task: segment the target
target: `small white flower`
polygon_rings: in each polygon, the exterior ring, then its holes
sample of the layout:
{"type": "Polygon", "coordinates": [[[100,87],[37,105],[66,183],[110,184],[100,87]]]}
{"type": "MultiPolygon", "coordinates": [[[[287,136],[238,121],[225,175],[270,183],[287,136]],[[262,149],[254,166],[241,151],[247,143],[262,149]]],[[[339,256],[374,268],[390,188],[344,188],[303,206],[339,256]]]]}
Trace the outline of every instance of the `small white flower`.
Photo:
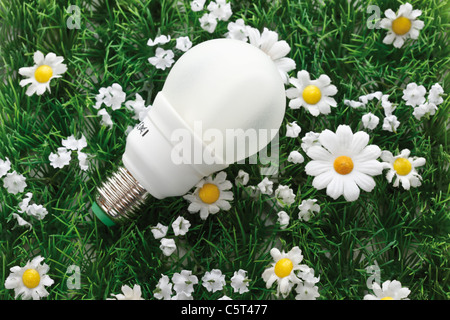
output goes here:
{"type": "Polygon", "coordinates": [[[85,137],[83,134],[82,137],[80,139],[76,139],[73,134],[67,138],[62,140],[62,146],[65,147],[70,150],[76,150],[80,151],[81,150],[88,145],[85,137]]]}
{"type": "Polygon", "coordinates": [[[163,35],[161,35],[157,37],[153,40],[151,39],[148,40],[147,45],[150,46],[162,45],[167,43],[170,42],[171,38],[169,34],[169,36],[163,35]]]}
{"type": "Polygon", "coordinates": [[[431,103],[437,106],[438,105],[440,105],[444,101],[442,97],[440,96],[444,94],[444,91],[442,87],[439,83],[435,83],[429,91],[428,99],[429,103],[431,103]]]}
{"type": "Polygon", "coordinates": [[[296,68],[296,64],[294,60],[290,58],[286,57],[291,49],[289,45],[286,41],[282,40],[278,41],[278,33],[277,33],[266,28],[263,29],[262,35],[257,28],[248,27],[247,30],[249,41],[249,43],[255,46],[260,49],[268,55],[274,62],[279,72],[282,79],[285,84],[289,83],[289,78],[288,73],[296,68]]]}
{"type": "Polygon", "coordinates": [[[11,273],[7,278],[5,282],[5,289],[14,289],[16,300],[19,296],[23,300],[27,300],[31,299],[36,300],[45,297],[49,294],[45,288],[52,285],[54,282],[47,274],[49,267],[46,263],[41,264],[44,258],[39,255],[30,261],[28,261],[24,267],[15,266],[10,269],[11,273]]]}
{"type": "Polygon", "coordinates": [[[345,99],[344,102],[344,104],[349,106],[355,109],[365,107],[365,104],[359,101],[357,101],[345,99]]]}
{"type": "Polygon", "coordinates": [[[174,285],[173,288],[177,293],[185,292],[187,295],[191,295],[194,290],[194,285],[198,284],[198,280],[197,276],[193,275],[192,276],[192,271],[188,270],[183,270],[179,273],[175,273],[172,277],[172,281],[174,285]]]}
{"type": "Polygon", "coordinates": [[[27,192],[24,197],[20,203],[19,204],[20,209],[19,212],[21,213],[25,213],[28,208],[32,197],[32,193],[31,192],[27,192]]]}
{"type": "Polygon", "coordinates": [[[382,165],[376,159],[380,156],[381,152],[380,148],[375,145],[368,145],[370,137],[365,131],[359,131],[353,134],[350,127],[346,125],[340,125],[337,129],[335,133],[327,129],[321,132],[319,139],[322,145],[309,148],[307,154],[312,160],[306,165],[305,170],[307,174],[315,177],[312,183],[315,188],[319,190],[326,188],[327,195],[336,200],[342,194],[347,201],[354,201],[358,199],[360,194],[360,188],[367,192],[371,192],[374,188],[376,184],[372,176],[378,175],[382,173],[382,165]]]}
{"type": "Polygon", "coordinates": [[[428,102],[425,103],[420,105],[414,108],[413,114],[416,119],[419,120],[423,117],[427,115],[427,116],[435,114],[437,110],[437,106],[435,104],[428,102]]]}
{"type": "Polygon", "coordinates": [[[225,295],[218,299],[219,300],[234,300],[229,297],[225,295]]]}
{"type": "Polygon", "coordinates": [[[295,150],[293,151],[291,151],[287,159],[287,161],[291,162],[295,164],[299,164],[304,162],[304,159],[303,155],[299,152],[295,150]]]}
{"type": "Polygon", "coordinates": [[[402,99],[407,102],[404,104],[414,107],[419,105],[425,103],[426,99],[425,98],[426,90],[424,86],[422,85],[419,86],[415,83],[409,83],[405,89],[403,90],[403,94],[402,99]]]}
{"type": "Polygon", "coordinates": [[[7,157],[6,160],[4,160],[0,159],[0,178],[2,178],[11,168],[11,163],[9,159],[7,157]]]}
{"type": "Polygon", "coordinates": [[[37,50],[34,55],[34,59],[35,65],[32,67],[24,67],[19,69],[19,74],[28,78],[20,81],[20,86],[24,87],[29,84],[32,84],[26,89],[26,93],[29,97],[34,94],[41,95],[47,90],[50,92],[50,81],[55,78],[60,78],[67,70],[67,66],[63,64],[64,58],[53,53],[49,53],[44,57],[43,53],[37,50]]]}
{"type": "Polygon", "coordinates": [[[189,228],[191,225],[191,223],[187,220],[180,216],[172,223],[172,228],[174,232],[175,236],[184,235],[188,232],[189,228]]]}
{"type": "Polygon", "coordinates": [[[180,292],[179,292],[170,299],[172,300],[193,300],[193,296],[182,291],[180,292]]]}
{"type": "Polygon", "coordinates": [[[417,39],[419,35],[419,31],[424,27],[424,22],[416,19],[422,14],[422,10],[414,10],[411,4],[407,3],[400,6],[397,14],[395,14],[393,10],[389,9],[385,11],[386,18],[383,18],[380,23],[381,27],[388,30],[386,37],[383,39],[383,43],[388,44],[393,44],[397,48],[401,48],[407,38],[417,39]]]}
{"type": "Polygon", "coordinates": [[[295,298],[297,300],[317,300],[315,299],[321,295],[318,292],[318,287],[305,282],[306,283],[302,283],[298,284],[295,290],[297,294],[295,298]]]}
{"type": "Polygon", "coordinates": [[[233,39],[246,42],[248,41],[248,26],[246,26],[244,20],[242,19],[237,19],[236,22],[230,22],[227,27],[228,31],[225,36],[227,37],[225,38],[233,39]]]}
{"type": "Polygon", "coordinates": [[[195,1],[191,1],[190,6],[192,11],[197,12],[203,10],[206,0],[193,0],[195,1]]]}
{"type": "Polygon", "coordinates": [[[275,191],[275,197],[280,205],[285,206],[289,206],[295,202],[295,195],[292,189],[288,187],[290,186],[279,185],[275,191]]]}
{"type": "Polygon", "coordinates": [[[295,121],[291,123],[288,123],[286,126],[286,137],[297,138],[300,132],[301,132],[301,128],[295,121]]]}
{"type": "Polygon", "coordinates": [[[389,115],[384,118],[382,128],[383,130],[392,132],[396,132],[398,127],[400,124],[400,123],[395,115],[389,115]]]}
{"type": "Polygon", "coordinates": [[[274,261],[271,266],[263,272],[262,277],[266,284],[267,290],[272,286],[274,282],[278,282],[277,289],[277,296],[281,293],[285,299],[292,289],[294,285],[301,283],[301,279],[296,274],[296,272],[306,267],[305,265],[299,265],[303,258],[301,251],[298,246],[294,246],[288,253],[281,252],[276,248],[271,249],[270,253],[274,261]]]}
{"type": "Polygon", "coordinates": [[[301,220],[305,221],[309,221],[312,216],[316,213],[320,213],[320,206],[316,203],[318,199],[306,199],[308,200],[303,200],[301,204],[298,207],[299,211],[298,218],[301,220]]]}
{"type": "Polygon", "coordinates": [[[158,69],[164,70],[167,68],[171,67],[174,62],[174,54],[172,50],[165,50],[159,47],[158,47],[155,52],[155,56],[148,59],[148,61],[158,69]]]}
{"type": "Polygon", "coordinates": [[[266,177],[257,185],[258,189],[262,192],[260,193],[270,195],[273,193],[273,182],[271,181],[266,177]]]}
{"type": "Polygon", "coordinates": [[[120,84],[115,83],[110,86],[105,88],[105,87],[100,88],[99,93],[95,96],[96,102],[93,108],[99,109],[104,103],[107,107],[111,107],[113,111],[121,108],[122,104],[126,99],[126,95],[123,90],[120,84]]]}
{"type": "Polygon", "coordinates": [[[376,128],[379,123],[380,119],[375,115],[374,114],[369,112],[369,113],[363,115],[362,117],[362,121],[364,128],[372,130],[376,128]]]}
{"type": "Polygon", "coordinates": [[[86,171],[90,168],[89,167],[87,160],[88,155],[85,153],[79,151],[78,154],[79,165],[81,170],[86,171]]]}
{"type": "Polygon", "coordinates": [[[178,37],[176,40],[176,49],[177,49],[184,52],[188,51],[192,46],[193,44],[187,35],[183,37],[178,37]]]}
{"type": "Polygon", "coordinates": [[[233,191],[227,191],[233,187],[230,181],[226,180],[226,173],[223,171],[216,174],[212,179],[212,175],[202,180],[197,184],[194,192],[182,197],[190,202],[188,209],[190,213],[200,212],[200,217],[204,220],[211,214],[216,214],[221,210],[228,211],[231,207],[229,201],[233,201],[233,191]]]}
{"type": "Polygon", "coordinates": [[[36,219],[41,220],[46,216],[48,212],[47,209],[42,206],[43,205],[32,204],[27,208],[26,213],[31,216],[35,217],[36,219]]]}
{"type": "Polygon", "coordinates": [[[172,290],[172,283],[170,283],[169,277],[165,275],[161,275],[161,277],[159,280],[155,290],[154,293],[155,298],[159,300],[163,299],[166,300],[171,300],[172,290]]]}
{"type": "Polygon", "coordinates": [[[25,187],[27,186],[26,179],[23,175],[19,174],[15,171],[14,171],[10,173],[7,173],[6,177],[3,179],[4,183],[4,187],[6,188],[9,193],[14,194],[20,193],[24,191],[25,187]]]}
{"type": "Polygon", "coordinates": [[[328,76],[323,74],[316,80],[311,80],[309,74],[305,69],[297,73],[297,78],[292,77],[288,80],[294,87],[286,90],[286,94],[287,98],[291,99],[288,106],[293,109],[298,109],[303,106],[307,110],[314,116],[321,114],[328,115],[331,111],[331,107],[336,107],[337,103],[333,97],[338,92],[336,86],[331,84],[331,80],[328,76]]]}
{"type": "MultiPolygon", "coordinates": [[[[114,297],[118,300],[144,300],[141,296],[141,288],[139,285],[135,284],[132,288],[127,285],[122,285],[121,290],[123,294],[112,294],[110,295],[114,297]]],[[[110,299],[113,300],[115,299],[110,299]]]]}
{"type": "Polygon", "coordinates": [[[231,4],[226,2],[226,0],[218,0],[214,1],[211,1],[207,7],[207,8],[213,16],[214,16],[219,20],[224,21],[228,21],[232,14],[231,5],[231,4]]]}
{"type": "Polygon", "coordinates": [[[160,223],[159,222],[156,226],[151,228],[151,231],[155,239],[159,239],[165,237],[167,233],[168,229],[168,227],[163,225],[160,223]]]}
{"type": "Polygon", "coordinates": [[[15,219],[16,217],[17,222],[19,226],[25,226],[29,228],[30,230],[32,227],[32,225],[16,213],[12,213],[12,215],[15,219]]]}
{"type": "Polygon", "coordinates": [[[426,159],[422,157],[410,157],[410,150],[404,148],[399,155],[395,156],[389,151],[382,151],[380,158],[384,161],[382,164],[384,169],[388,169],[389,170],[385,176],[390,184],[395,176],[395,179],[393,185],[394,187],[398,187],[401,181],[402,186],[405,190],[409,190],[411,186],[416,187],[420,186],[422,178],[417,171],[416,168],[422,166],[426,163],[426,159]]]}
{"type": "Polygon", "coordinates": [[[215,31],[217,24],[217,17],[210,13],[205,13],[199,20],[200,24],[202,29],[210,33],[212,33],[215,31]]]}
{"type": "Polygon", "coordinates": [[[237,177],[235,178],[235,182],[236,186],[240,185],[243,186],[247,185],[247,184],[249,180],[249,174],[246,172],[242,170],[239,170],[237,177]]]}
{"type": "Polygon", "coordinates": [[[107,126],[112,127],[113,125],[112,119],[110,115],[104,107],[97,112],[97,116],[98,115],[102,116],[101,124],[107,126]]]}
{"type": "Polygon", "coordinates": [[[231,279],[231,286],[234,290],[235,294],[237,292],[240,294],[242,294],[249,291],[248,286],[250,281],[247,276],[247,271],[246,271],[242,269],[237,270],[239,271],[235,271],[233,276],[231,279]]]}
{"type": "Polygon", "coordinates": [[[202,278],[202,285],[210,292],[215,292],[219,290],[222,290],[224,285],[226,284],[225,279],[225,277],[219,269],[214,269],[209,272],[206,272],[204,276],[202,278]]]}
{"type": "Polygon", "coordinates": [[[393,112],[396,108],[397,107],[393,105],[392,102],[389,101],[389,95],[383,95],[381,99],[381,103],[384,110],[385,116],[391,116],[393,112]]]}
{"type": "Polygon", "coordinates": [[[174,239],[163,238],[160,240],[160,244],[161,242],[160,248],[165,256],[169,256],[177,249],[174,239]]]}
{"type": "Polygon", "coordinates": [[[71,159],[71,151],[70,151],[65,147],[59,147],[57,153],[50,153],[49,157],[48,158],[50,161],[50,165],[55,168],[62,168],[70,163],[71,159]]]}
{"type": "Polygon", "coordinates": [[[407,298],[411,291],[407,288],[402,286],[400,282],[396,280],[391,281],[389,280],[383,283],[382,286],[375,282],[372,288],[374,294],[368,294],[364,296],[364,300],[408,300],[407,298]]]}
{"type": "Polygon", "coordinates": [[[134,114],[132,118],[136,120],[143,121],[144,118],[147,114],[150,108],[150,106],[146,106],[144,100],[140,94],[136,93],[136,97],[134,101],[128,101],[125,103],[125,107],[129,110],[134,112],[134,114]]]}
{"type": "Polygon", "coordinates": [[[289,224],[290,218],[288,214],[284,211],[281,211],[277,213],[278,217],[277,221],[280,225],[281,230],[282,229],[285,229],[289,224]]]}
{"type": "Polygon", "coordinates": [[[318,133],[310,131],[311,132],[306,133],[304,137],[300,140],[302,140],[301,147],[305,153],[307,152],[310,147],[315,146],[321,146],[321,144],[319,140],[320,133],[318,133]]]}

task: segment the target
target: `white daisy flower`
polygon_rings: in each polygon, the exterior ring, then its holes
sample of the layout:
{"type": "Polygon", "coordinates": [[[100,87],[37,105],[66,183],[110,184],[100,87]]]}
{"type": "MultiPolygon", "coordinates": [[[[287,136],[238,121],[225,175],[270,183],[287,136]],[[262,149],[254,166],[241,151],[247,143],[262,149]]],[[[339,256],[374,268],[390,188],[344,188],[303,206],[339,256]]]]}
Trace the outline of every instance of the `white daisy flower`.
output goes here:
{"type": "Polygon", "coordinates": [[[404,148],[399,155],[395,156],[389,151],[383,151],[381,154],[381,158],[384,162],[382,164],[384,169],[388,169],[389,170],[386,175],[388,182],[391,183],[395,177],[393,185],[394,187],[398,187],[400,183],[405,190],[409,190],[411,186],[416,187],[420,186],[422,178],[417,171],[416,168],[425,165],[426,159],[422,157],[410,157],[410,150],[404,148]]]}
{"type": "Polygon", "coordinates": [[[396,132],[398,127],[400,124],[400,123],[395,115],[389,115],[384,118],[382,128],[383,130],[392,132],[396,132]]]}
{"type": "Polygon", "coordinates": [[[210,13],[205,13],[199,20],[200,24],[202,29],[210,33],[212,33],[215,31],[217,24],[217,17],[210,13]]]}
{"type": "Polygon", "coordinates": [[[321,114],[328,115],[331,111],[331,107],[336,107],[337,103],[333,97],[337,92],[337,87],[331,84],[331,79],[326,75],[320,75],[317,80],[311,80],[309,74],[306,70],[298,71],[297,78],[290,78],[289,81],[294,87],[286,90],[286,96],[290,99],[289,107],[293,109],[298,109],[303,106],[307,110],[314,116],[321,114]]]}
{"type": "Polygon", "coordinates": [[[306,165],[305,169],[307,174],[315,177],[312,183],[315,188],[319,190],[326,188],[326,194],[336,200],[342,194],[347,201],[354,201],[359,198],[360,192],[360,188],[367,192],[371,192],[375,186],[375,182],[372,176],[382,174],[382,164],[376,160],[380,156],[381,152],[379,147],[375,145],[367,145],[369,141],[369,136],[366,132],[360,131],[353,134],[349,126],[345,125],[340,125],[334,133],[327,129],[320,134],[319,140],[323,147],[315,146],[309,148],[307,154],[312,160],[306,165]]]}
{"type": "Polygon", "coordinates": [[[202,11],[204,7],[206,0],[195,0],[190,2],[191,10],[195,12],[202,11]]]}
{"type": "Polygon", "coordinates": [[[287,253],[281,252],[276,248],[272,248],[270,252],[271,255],[274,260],[271,267],[268,268],[263,272],[262,277],[266,284],[267,290],[272,286],[274,282],[277,282],[277,296],[281,293],[284,298],[289,294],[294,285],[301,283],[301,279],[296,274],[296,272],[307,266],[299,264],[303,258],[301,251],[297,245],[287,253]]]}
{"type": "Polygon", "coordinates": [[[184,235],[187,233],[191,225],[191,223],[186,219],[180,216],[172,223],[172,228],[174,232],[175,236],[184,235]]]}
{"type": "Polygon", "coordinates": [[[177,49],[184,52],[188,51],[192,46],[193,44],[191,40],[190,40],[188,36],[183,36],[185,37],[178,37],[176,40],[176,49],[177,49]]]}
{"type": "Polygon", "coordinates": [[[380,23],[381,27],[388,30],[386,37],[383,39],[383,43],[388,44],[393,44],[397,48],[401,48],[407,38],[417,39],[419,35],[419,31],[424,27],[424,22],[416,19],[422,14],[422,10],[414,10],[410,3],[405,4],[401,5],[396,15],[393,10],[389,9],[385,11],[386,18],[383,18],[380,23]]]}
{"type": "Polygon", "coordinates": [[[295,290],[297,294],[295,297],[296,300],[317,300],[315,299],[321,295],[318,292],[318,287],[310,284],[306,282],[298,284],[295,290]]]}
{"type": "Polygon", "coordinates": [[[197,184],[194,192],[182,197],[190,202],[188,209],[190,213],[200,212],[201,219],[205,220],[209,214],[215,214],[221,210],[228,211],[231,207],[230,203],[234,198],[232,191],[226,191],[232,188],[232,185],[230,181],[226,180],[226,173],[223,171],[216,174],[212,179],[212,175],[204,179],[197,184]]]}
{"type": "Polygon", "coordinates": [[[273,182],[271,181],[266,177],[257,185],[258,189],[262,192],[260,193],[270,195],[273,193],[273,182]]]}
{"type": "Polygon", "coordinates": [[[230,22],[227,27],[228,31],[225,35],[226,38],[233,39],[246,42],[248,41],[248,35],[249,35],[248,31],[248,27],[245,23],[243,19],[237,19],[236,22],[230,22]]]}
{"type": "Polygon", "coordinates": [[[207,271],[202,278],[202,285],[210,292],[215,292],[223,289],[223,286],[226,284],[225,279],[225,275],[222,274],[221,270],[217,269],[214,269],[209,272],[207,271]]]}
{"type": "Polygon", "coordinates": [[[407,288],[402,286],[400,282],[396,280],[391,281],[389,280],[384,282],[381,286],[377,283],[373,283],[372,290],[374,294],[368,294],[364,296],[364,300],[408,300],[407,298],[411,291],[407,288]]]}
{"type": "Polygon", "coordinates": [[[193,275],[192,276],[192,271],[188,270],[183,270],[179,273],[175,273],[172,277],[172,281],[174,285],[173,288],[177,293],[185,292],[188,296],[192,294],[194,290],[194,285],[198,284],[198,280],[197,276],[193,275]]]}
{"type": "Polygon", "coordinates": [[[50,81],[55,78],[60,78],[67,70],[67,66],[63,64],[64,58],[53,53],[49,53],[44,57],[43,53],[37,50],[34,55],[34,59],[35,65],[32,67],[24,67],[19,69],[19,74],[28,78],[20,81],[20,86],[24,87],[29,84],[32,84],[26,89],[26,93],[29,97],[34,94],[41,95],[47,90],[50,92],[50,81]]]}
{"type": "Polygon", "coordinates": [[[291,123],[288,123],[286,126],[286,137],[297,138],[300,132],[301,132],[301,128],[295,121],[291,123]]]}
{"type": "Polygon", "coordinates": [[[165,50],[159,47],[158,47],[155,52],[155,56],[148,59],[149,63],[153,65],[158,69],[165,70],[166,68],[170,68],[174,62],[174,54],[172,50],[165,50]]]}
{"type": "Polygon", "coordinates": [[[403,90],[403,94],[402,99],[407,102],[404,104],[414,107],[419,105],[425,103],[426,99],[425,98],[426,90],[424,86],[423,85],[419,85],[419,86],[415,83],[409,83],[405,89],[403,90]]]}
{"type": "Polygon", "coordinates": [[[215,0],[217,1],[212,1],[208,4],[207,8],[213,16],[214,16],[219,20],[224,21],[228,21],[232,14],[231,5],[231,4],[226,2],[226,0],[215,0]]]}
{"type": "Polygon", "coordinates": [[[70,163],[71,159],[71,151],[70,151],[65,147],[59,147],[56,153],[51,152],[48,158],[50,161],[50,165],[55,168],[62,168],[70,163]]]}
{"type": "MultiPolygon", "coordinates": [[[[144,300],[141,296],[141,288],[139,285],[135,284],[132,288],[127,285],[122,285],[121,290],[123,294],[111,294],[111,296],[115,297],[117,301],[118,300],[144,300]]],[[[110,300],[115,300],[113,299],[107,299],[110,300]]]]}
{"type": "Polygon", "coordinates": [[[318,199],[306,199],[308,200],[303,200],[301,204],[298,207],[299,211],[298,218],[301,220],[305,221],[309,221],[312,216],[316,213],[320,213],[320,206],[316,203],[318,199]]]}
{"type": "Polygon", "coordinates": [[[242,170],[239,170],[237,177],[235,179],[235,185],[238,186],[238,185],[245,186],[249,181],[249,174],[246,172],[242,170]]]}
{"type": "Polygon", "coordinates": [[[165,256],[170,256],[177,248],[174,239],[162,238],[160,241],[160,248],[165,256]]]}
{"type": "Polygon", "coordinates": [[[25,187],[27,186],[26,179],[23,175],[19,174],[15,171],[14,171],[10,173],[7,173],[6,177],[3,179],[4,183],[4,187],[6,188],[9,193],[14,194],[20,193],[24,191],[25,187]]]}
{"type": "Polygon", "coordinates": [[[1,178],[8,173],[7,172],[11,169],[11,163],[9,159],[7,157],[6,160],[4,160],[0,159],[0,178],[1,178]]]}
{"type": "Polygon", "coordinates": [[[45,287],[51,286],[54,282],[47,274],[49,267],[46,263],[40,264],[45,260],[40,255],[29,261],[28,261],[24,267],[15,266],[10,269],[11,273],[7,278],[5,282],[5,289],[14,289],[16,300],[19,296],[22,300],[27,300],[31,299],[36,300],[48,296],[48,292],[45,287]]]}
{"type": "Polygon", "coordinates": [[[316,132],[311,131],[307,133],[306,133],[304,137],[300,140],[302,140],[301,147],[305,153],[307,152],[310,147],[315,146],[321,146],[319,139],[320,133],[316,133],[316,132]]]}
{"type": "Polygon", "coordinates": [[[278,218],[277,221],[280,225],[281,230],[282,229],[285,229],[289,224],[290,218],[288,214],[284,211],[281,211],[277,213],[278,218]]]}
{"type": "Polygon", "coordinates": [[[160,223],[159,222],[156,226],[151,228],[151,231],[155,239],[159,239],[165,237],[167,233],[168,229],[168,226],[163,225],[160,223]]]}
{"type": "Polygon", "coordinates": [[[361,119],[363,124],[364,128],[372,130],[376,128],[378,126],[379,122],[380,121],[378,117],[372,113],[369,112],[369,113],[364,114],[361,119]]]}
{"type": "Polygon", "coordinates": [[[161,275],[161,277],[158,282],[158,283],[154,292],[154,297],[159,300],[163,299],[164,300],[171,300],[172,290],[173,283],[170,283],[169,277],[165,275],[161,275]]]}
{"type": "Polygon", "coordinates": [[[278,41],[278,33],[277,33],[266,28],[264,28],[262,35],[257,28],[248,27],[247,30],[249,41],[249,43],[255,46],[260,49],[268,55],[274,62],[277,67],[279,72],[282,79],[285,84],[289,83],[289,78],[288,73],[296,68],[296,64],[293,59],[286,57],[289,52],[291,48],[287,42],[283,40],[278,41]]]}
{"type": "Polygon", "coordinates": [[[153,40],[150,38],[147,43],[148,46],[153,46],[166,44],[166,43],[170,42],[171,38],[170,34],[169,36],[164,35],[160,35],[153,40]]]}
{"type": "Polygon", "coordinates": [[[287,161],[291,162],[295,164],[299,164],[304,162],[304,159],[303,155],[299,152],[295,150],[293,151],[291,151],[287,159],[287,161]]]}
{"type": "Polygon", "coordinates": [[[289,186],[279,185],[275,191],[275,199],[276,197],[278,203],[282,206],[289,206],[295,202],[295,195],[292,190],[289,186]]]}
{"type": "Polygon", "coordinates": [[[249,291],[248,287],[250,281],[247,276],[247,271],[246,271],[242,269],[238,269],[240,270],[234,272],[233,277],[231,277],[231,286],[234,290],[235,294],[236,293],[242,294],[249,291]]]}
{"type": "Polygon", "coordinates": [[[147,114],[151,106],[146,106],[145,102],[141,95],[137,93],[134,101],[128,101],[125,103],[125,107],[129,110],[134,112],[134,114],[132,118],[136,120],[143,121],[144,118],[147,114]]]}

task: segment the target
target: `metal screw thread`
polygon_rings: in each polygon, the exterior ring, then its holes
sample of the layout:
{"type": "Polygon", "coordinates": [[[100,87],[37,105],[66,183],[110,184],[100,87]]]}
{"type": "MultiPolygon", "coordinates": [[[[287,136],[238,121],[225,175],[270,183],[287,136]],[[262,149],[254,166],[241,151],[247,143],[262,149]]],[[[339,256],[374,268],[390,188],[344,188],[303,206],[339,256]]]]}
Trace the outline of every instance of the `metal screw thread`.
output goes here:
{"type": "Polygon", "coordinates": [[[98,194],[96,201],[100,208],[116,223],[120,224],[128,221],[138,214],[138,211],[146,201],[149,194],[135,178],[131,174],[126,168],[120,167],[115,173],[104,182],[102,184],[97,190],[98,194]]]}

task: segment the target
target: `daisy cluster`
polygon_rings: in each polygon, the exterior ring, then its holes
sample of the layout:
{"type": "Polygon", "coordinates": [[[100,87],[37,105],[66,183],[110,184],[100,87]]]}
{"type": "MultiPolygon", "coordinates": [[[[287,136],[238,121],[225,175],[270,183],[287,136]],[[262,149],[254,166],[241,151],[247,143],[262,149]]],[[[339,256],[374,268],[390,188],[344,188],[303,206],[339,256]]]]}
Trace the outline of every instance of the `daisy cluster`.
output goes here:
{"type": "MultiPolygon", "coordinates": [[[[332,114],[337,107],[350,107],[351,112],[365,111],[361,118],[362,131],[353,130],[348,124],[338,124],[336,130],[327,129],[303,133],[298,120],[287,122],[284,135],[299,146],[290,151],[286,159],[287,166],[303,166],[306,175],[311,177],[311,186],[331,199],[353,202],[359,199],[362,191],[370,194],[376,187],[378,177],[384,173],[386,179],[393,187],[408,190],[422,186],[422,179],[419,168],[426,164],[426,159],[415,155],[421,150],[412,150],[395,146],[390,150],[381,150],[369,134],[378,128],[381,115],[383,119],[382,130],[396,133],[400,123],[394,112],[404,105],[412,108],[411,113],[417,120],[433,116],[443,101],[444,90],[438,82],[428,89],[413,82],[407,84],[403,91],[402,101],[395,104],[388,94],[378,91],[361,95],[355,100],[337,101],[338,85],[327,74],[319,74],[316,78],[305,69],[291,74],[297,67],[296,62],[288,56],[291,48],[287,41],[280,39],[277,32],[266,28],[262,30],[246,25],[242,18],[227,24],[227,32],[222,37],[246,42],[260,49],[272,59],[285,86],[288,105],[295,119],[303,112],[317,119],[332,114]]],[[[270,199],[270,210],[276,212],[277,223],[281,230],[289,230],[292,208],[296,210],[299,222],[307,223],[319,216],[322,205],[320,198],[302,197],[295,193],[292,185],[280,183],[278,177],[254,177],[240,169],[232,184],[228,171],[222,171],[204,178],[188,193],[182,197],[188,214],[197,214],[202,221],[231,210],[235,199],[234,190],[244,190],[254,199],[270,199]]],[[[273,246],[269,253],[271,258],[261,276],[268,290],[275,286],[275,297],[286,298],[295,291],[295,299],[306,300],[320,297],[318,284],[321,277],[315,275],[314,269],[303,263],[302,250],[294,245],[287,253],[273,246]]],[[[209,292],[226,291],[226,274],[214,267],[199,277],[190,270],[182,270],[169,276],[162,273],[152,297],[161,300],[181,300],[192,299],[198,283],[209,292]]],[[[39,299],[49,294],[46,288],[55,283],[47,274],[49,267],[41,256],[37,256],[22,267],[14,266],[5,283],[6,289],[14,289],[16,298],[39,299]]],[[[134,100],[127,100],[127,95],[120,84],[114,82],[111,86],[101,87],[96,95],[93,107],[102,118],[101,125],[113,127],[111,113],[125,106],[135,120],[142,121],[150,108],[140,94],[136,93],[134,100]]],[[[50,90],[52,80],[61,77],[67,70],[63,57],[36,51],[33,57],[35,66],[21,68],[18,73],[27,78],[20,81],[21,86],[29,85],[25,95],[41,95],[50,90]]],[[[417,19],[422,13],[407,2],[396,13],[388,9],[380,25],[389,31],[383,42],[400,49],[408,39],[416,40],[425,23],[417,19]]],[[[204,13],[198,20],[202,29],[213,34],[219,21],[228,21],[233,14],[231,4],[225,0],[210,1],[207,5],[205,0],[190,1],[191,11],[204,13]]],[[[155,240],[159,240],[163,260],[177,251],[176,237],[187,237],[192,222],[180,215],[171,223],[173,238],[169,233],[169,226],[160,223],[150,228],[155,240]]],[[[62,141],[56,153],[51,153],[48,158],[51,166],[60,169],[69,164],[75,151],[82,171],[88,170],[87,154],[81,151],[88,145],[85,135],[78,139],[73,134],[62,141]]],[[[162,71],[170,68],[176,60],[172,36],[163,34],[147,40],[147,46],[156,47],[154,55],[148,59],[149,64],[162,71]]],[[[363,299],[406,299],[410,291],[395,280],[373,285],[373,294],[367,294],[363,299]]],[[[22,193],[27,185],[23,176],[11,171],[11,162],[7,159],[0,161],[0,175],[8,192],[13,194],[22,193]]],[[[41,220],[48,214],[42,205],[30,204],[33,194],[28,192],[20,203],[18,212],[41,220]]],[[[250,290],[247,270],[238,269],[228,281],[235,293],[242,294],[250,290]]],[[[143,300],[141,286],[136,283],[132,288],[127,285],[121,286],[122,293],[110,295],[117,300],[143,300]]],[[[193,44],[188,36],[176,37],[175,50],[187,52],[193,44]]],[[[19,215],[13,213],[20,226],[32,226],[19,215]]],[[[223,299],[230,299],[224,292],[223,299]]]]}

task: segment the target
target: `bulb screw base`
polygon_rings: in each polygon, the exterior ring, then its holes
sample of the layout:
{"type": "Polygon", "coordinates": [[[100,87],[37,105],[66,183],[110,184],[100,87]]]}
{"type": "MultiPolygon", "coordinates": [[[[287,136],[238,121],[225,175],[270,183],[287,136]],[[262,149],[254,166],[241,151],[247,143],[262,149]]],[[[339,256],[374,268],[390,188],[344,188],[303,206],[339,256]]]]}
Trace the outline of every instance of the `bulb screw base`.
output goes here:
{"type": "Polygon", "coordinates": [[[139,212],[138,211],[146,201],[149,195],[149,194],[143,187],[131,174],[125,167],[119,167],[119,169],[115,172],[97,189],[98,195],[92,208],[95,214],[99,217],[101,221],[110,226],[117,224],[122,224],[136,216],[139,212]]]}

